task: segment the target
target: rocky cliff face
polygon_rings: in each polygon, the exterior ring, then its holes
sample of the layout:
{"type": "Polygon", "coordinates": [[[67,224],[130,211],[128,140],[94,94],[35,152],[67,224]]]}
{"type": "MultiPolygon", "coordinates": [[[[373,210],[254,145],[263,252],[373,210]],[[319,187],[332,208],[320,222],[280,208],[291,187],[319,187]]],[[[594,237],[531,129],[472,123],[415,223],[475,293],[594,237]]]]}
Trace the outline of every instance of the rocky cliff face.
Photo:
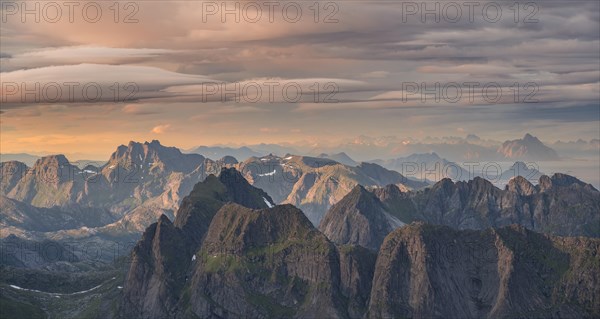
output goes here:
{"type": "Polygon", "coordinates": [[[542,176],[537,186],[532,185],[525,178],[518,176],[512,179],[504,190],[498,189],[485,179],[477,178],[471,181],[454,183],[446,179],[439,182],[426,191],[415,193],[411,198],[420,218],[429,223],[446,225],[460,229],[482,229],[490,227],[500,227],[512,224],[519,224],[535,231],[565,236],[600,236],[600,193],[590,185],[564,174],[556,174],[552,177],[542,176]]]}
{"type": "Polygon", "coordinates": [[[359,246],[349,245],[338,246],[338,250],[340,263],[340,294],[347,302],[348,317],[353,318],[363,318],[368,307],[372,286],[372,282],[377,254],[370,250],[359,246]]]}
{"type": "Polygon", "coordinates": [[[331,241],[343,245],[348,244],[359,245],[377,252],[386,235],[396,228],[404,224],[388,214],[382,202],[375,195],[359,185],[358,185],[347,195],[339,202],[335,204],[330,208],[321,222],[319,228],[331,241]]]}
{"type": "Polygon", "coordinates": [[[150,225],[132,252],[132,263],[124,287],[123,315],[132,317],[149,318],[168,316],[174,309],[186,280],[187,272],[192,262],[192,255],[198,249],[212,219],[218,210],[227,202],[235,202],[255,208],[265,208],[272,204],[271,198],[265,193],[249,185],[245,179],[234,169],[223,169],[219,177],[211,175],[203,182],[197,184],[192,191],[183,201],[174,223],[171,223],[167,217],[163,215],[157,223],[150,225]]]}
{"type": "Polygon", "coordinates": [[[431,224],[445,225],[458,229],[483,229],[491,227],[500,227],[517,224],[539,232],[565,236],[583,236],[600,237],[600,193],[592,186],[565,174],[556,174],[551,177],[541,176],[537,187],[532,184],[523,177],[519,176],[511,179],[505,189],[499,189],[487,180],[478,177],[468,182],[453,182],[447,178],[424,190],[413,192],[403,192],[393,185],[374,189],[373,192],[382,203],[386,211],[405,223],[421,220],[431,224]]]}
{"type": "Polygon", "coordinates": [[[394,184],[368,191],[361,186],[357,186],[340,201],[332,206],[323,219],[319,228],[329,239],[338,244],[351,244],[358,245],[377,251],[383,240],[390,232],[401,225],[415,221],[424,221],[431,224],[445,225],[458,229],[483,229],[518,224],[539,232],[565,236],[583,236],[600,237],[600,193],[590,185],[564,174],[557,174],[552,177],[542,176],[538,185],[534,186],[523,177],[518,176],[512,179],[504,190],[497,188],[488,181],[480,178],[467,182],[455,182],[445,179],[422,191],[412,192],[403,192],[394,184]]]}
{"type": "Polygon", "coordinates": [[[16,161],[9,161],[0,163],[0,190],[1,194],[8,194],[28,172],[28,168],[26,164],[16,161]]]}
{"type": "Polygon", "coordinates": [[[121,313],[123,317],[152,318],[160,317],[205,318],[247,317],[260,318],[286,317],[305,318],[361,318],[367,309],[376,254],[360,246],[346,245],[337,247],[315,228],[301,211],[290,205],[273,206],[270,198],[263,192],[249,185],[236,170],[223,170],[219,177],[209,176],[203,183],[199,183],[184,201],[173,225],[165,216],[148,228],[134,250],[131,267],[126,279],[121,313]]]}
{"type": "Polygon", "coordinates": [[[124,292],[124,314],[131,317],[142,318],[160,317],[167,316],[176,302],[178,294],[185,283],[187,267],[186,257],[191,255],[190,248],[187,244],[185,236],[180,229],[176,228],[168,218],[163,215],[158,222],[151,225],[144,233],[141,240],[135,247],[132,253],[130,270],[125,281],[124,292]]]}
{"type": "Polygon", "coordinates": [[[279,206],[269,209],[253,210],[236,205],[227,205],[220,210],[213,220],[201,249],[196,253],[197,261],[190,286],[190,298],[182,302],[182,310],[186,316],[195,316],[203,318],[223,318],[244,317],[261,318],[276,317],[315,318],[319,317],[334,318],[344,318],[346,310],[338,293],[340,284],[338,255],[334,245],[329,242],[326,237],[315,229],[301,211],[290,205],[279,206]]]}
{"type": "Polygon", "coordinates": [[[434,226],[418,223],[396,230],[387,237],[380,250],[376,264],[368,313],[368,318],[396,318],[400,317],[441,318],[572,317],[597,317],[600,313],[600,288],[597,268],[600,263],[600,240],[596,239],[552,237],[536,233],[519,226],[512,226],[496,230],[474,231],[458,231],[442,226],[434,226]]]}

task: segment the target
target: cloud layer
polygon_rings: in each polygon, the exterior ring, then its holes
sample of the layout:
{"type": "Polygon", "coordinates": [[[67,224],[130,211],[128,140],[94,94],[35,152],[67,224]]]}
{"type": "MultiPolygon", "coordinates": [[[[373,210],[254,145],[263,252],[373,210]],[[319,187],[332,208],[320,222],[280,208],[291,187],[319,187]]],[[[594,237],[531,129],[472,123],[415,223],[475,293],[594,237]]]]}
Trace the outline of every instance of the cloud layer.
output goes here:
{"type": "Polygon", "coordinates": [[[223,15],[222,2],[198,1],[143,1],[127,8],[123,2],[117,15],[106,3],[98,2],[102,13],[94,24],[77,6],[72,16],[63,15],[57,22],[42,12],[38,23],[29,15],[23,24],[21,13],[3,6],[2,17],[0,64],[2,79],[2,152],[39,151],[48,146],[47,137],[78,136],[73,143],[85,136],[111,136],[117,139],[151,139],[153,134],[182,146],[234,142],[278,142],[292,140],[323,140],[363,134],[413,136],[423,133],[440,137],[457,130],[498,139],[513,138],[529,131],[553,139],[597,138],[600,134],[600,64],[600,4],[595,1],[521,1],[517,15],[512,1],[480,1],[470,15],[465,2],[414,2],[396,2],[322,1],[318,3],[283,1],[272,9],[263,1],[226,2],[227,9],[239,7],[236,14],[223,15]],[[474,101],[466,96],[465,82],[502,89],[502,96],[494,100],[494,91],[476,92],[474,101]],[[436,3],[440,5],[437,15],[422,15],[423,4],[435,9],[436,3]],[[437,86],[439,101],[424,92],[437,86]],[[463,94],[454,102],[456,85],[461,86],[463,94]],[[66,83],[78,83],[72,95],[66,83]],[[452,4],[458,4],[462,11],[459,19],[452,4]],[[268,82],[278,86],[270,93],[268,82]],[[109,124],[112,132],[104,133],[109,124]],[[258,96],[256,83],[262,91],[258,96]]]}

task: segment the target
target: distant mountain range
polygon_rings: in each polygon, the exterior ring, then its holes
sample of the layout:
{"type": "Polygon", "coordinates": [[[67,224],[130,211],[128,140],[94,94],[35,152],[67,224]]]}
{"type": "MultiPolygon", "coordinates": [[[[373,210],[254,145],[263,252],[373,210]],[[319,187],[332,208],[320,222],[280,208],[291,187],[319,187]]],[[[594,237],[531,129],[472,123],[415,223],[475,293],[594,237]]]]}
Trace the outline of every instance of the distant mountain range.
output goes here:
{"type": "Polygon", "coordinates": [[[211,174],[218,174],[223,167],[237,167],[253,185],[263,188],[272,195],[276,203],[293,203],[304,210],[316,225],[331,205],[339,200],[353,187],[358,184],[374,186],[392,183],[411,188],[423,187],[428,184],[407,179],[398,173],[387,170],[375,164],[362,164],[356,167],[347,166],[327,159],[298,156],[277,157],[273,155],[264,157],[252,157],[241,163],[231,156],[225,156],[218,160],[212,160],[198,154],[185,154],[173,147],[166,147],[156,141],[141,143],[134,142],[119,146],[106,163],[99,166],[89,165],[82,168],[72,164],[64,155],[45,156],[37,160],[32,167],[17,161],[4,162],[0,164],[0,196],[4,196],[1,225],[11,229],[13,233],[32,238],[52,236],[62,238],[73,236],[107,236],[117,238],[139,233],[163,214],[173,218],[184,196],[192,190],[193,186],[211,174]],[[47,216],[43,227],[31,226],[40,220],[40,214],[47,216]],[[53,233],[64,230],[68,232],[53,233]]]}
{"type": "Polygon", "coordinates": [[[464,163],[472,165],[465,168],[460,164],[440,157],[437,153],[423,153],[387,160],[374,160],[369,162],[378,164],[388,169],[397,171],[406,176],[419,180],[437,182],[445,178],[451,179],[455,181],[467,181],[477,177],[481,177],[490,180],[495,186],[504,187],[510,179],[519,176],[523,177],[531,182],[536,182],[543,174],[538,169],[537,163],[517,161],[511,166],[505,169],[498,164],[493,162],[487,163],[470,162],[464,163]]]}
{"type": "MultiPolygon", "coordinates": [[[[44,156],[38,156],[25,153],[18,153],[14,154],[8,153],[0,153],[0,162],[5,162],[16,161],[21,162],[25,164],[30,167],[34,165],[36,161],[44,156]]],[[[105,162],[96,160],[88,160],[82,159],[84,160],[78,160],[71,163],[77,166],[82,169],[88,165],[98,166],[102,166],[105,162]]]]}
{"type": "MultiPolygon", "coordinates": [[[[464,138],[429,138],[418,140],[409,138],[403,139],[392,137],[375,138],[362,136],[338,145],[316,145],[299,143],[293,146],[286,146],[274,144],[261,144],[238,147],[216,146],[203,146],[187,151],[211,158],[221,158],[228,155],[241,160],[251,157],[258,157],[272,154],[280,156],[287,154],[302,154],[333,159],[343,164],[353,166],[357,163],[354,159],[361,161],[371,161],[377,157],[386,159],[407,157],[401,155],[433,153],[441,154],[452,161],[457,162],[474,160],[489,161],[553,161],[560,160],[558,153],[535,137],[530,134],[525,134],[523,138],[502,142],[490,140],[484,140],[471,134],[464,138]]],[[[600,151],[598,140],[593,140],[589,142],[582,141],[566,143],[557,141],[554,145],[564,149],[572,150],[576,149],[587,155],[592,151],[600,151]]]]}
{"type": "Polygon", "coordinates": [[[356,166],[360,163],[358,163],[351,158],[346,153],[342,152],[334,154],[331,154],[331,155],[323,153],[317,157],[330,159],[342,164],[349,166],[356,166]]]}
{"type": "MultiPolygon", "coordinates": [[[[525,134],[524,138],[505,142],[489,140],[484,140],[474,135],[469,135],[465,138],[454,137],[442,138],[431,138],[417,139],[392,137],[394,136],[376,138],[365,136],[361,136],[337,145],[318,146],[311,146],[301,150],[312,154],[345,152],[353,158],[360,160],[371,160],[375,158],[387,159],[405,156],[411,154],[435,153],[440,154],[451,161],[458,162],[478,160],[483,161],[544,161],[561,159],[555,151],[530,134],[525,134]]],[[[590,148],[594,141],[589,145],[581,143],[576,145],[569,144],[574,147],[590,148]]],[[[555,144],[561,146],[564,144],[555,144]]]]}
{"type": "Polygon", "coordinates": [[[218,172],[227,165],[221,161],[213,161],[196,154],[183,154],[177,149],[163,146],[157,141],[143,143],[131,142],[127,145],[120,145],[103,166],[88,166],[82,169],[74,165],[63,155],[56,155],[39,158],[31,168],[23,163],[13,161],[0,164],[0,194],[11,200],[3,201],[0,225],[29,238],[49,237],[67,239],[75,237],[101,236],[118,238],[125,236],[124,241],[132,234],[136,236],[159,216],[165,214],[172,216],[178,208],[182,198],[192,190],[194,184],[205,179],[209,174],[218,172]],[[38,215],[46,215],[43,228],[30,226],[27,220],[42,222],[38,215]],[[61,230],[57,225],[63,225],[61,230]]]}
{"type": "Polygon", "coordinates": [[[275,144],[258,144],[254,145],[237,147],[217,146],[200,146],[189,150],[186,152],[199,154],[209,158],[222,158],[226,156],[231,156],[237,159],[243,160],[252,157],[259,157],[272,154],[280,156],[284,156],[286,154],[299,154],[300,152],[293,148],[275,144]]]}
{"type": "Polygon", "coordinates": [[[409,179],[397,172],[388,170],[376,164],[362,163],[356,166],[345,165],[330,159],[290,155],[283,157],[271,155],[258,158],[254,157],[241,162],[236,166],[251,184],[264,190],[272,196],[276,203],[289,203],[301,209],[308,217],[314,225],[318,225],[321,219],[329,207],[338,201],[357,185],[374,186],[383,186],[389,184],[397,184],[405,190],[426,187],[428,183],[409,179]]]}
{"type": "Polygon", "coordinates": [[[13,154],[7,153],[3,153],[1,154],[0,155],[0,162],[3,162],[16,161],[24,163],[28,166],[31,166],[41,157],[33,155],[24,153],[17,153],[13,154]]]}

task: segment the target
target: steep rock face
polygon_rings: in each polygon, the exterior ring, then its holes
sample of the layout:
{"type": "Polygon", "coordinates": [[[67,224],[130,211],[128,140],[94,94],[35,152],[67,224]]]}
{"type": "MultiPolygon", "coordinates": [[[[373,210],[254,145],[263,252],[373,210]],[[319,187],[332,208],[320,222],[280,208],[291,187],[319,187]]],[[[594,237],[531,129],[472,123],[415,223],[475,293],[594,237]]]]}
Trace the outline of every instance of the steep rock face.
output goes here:
{"type": "Polygon", "coordinates": [[[125,316],[133,316],[139,318],[168,317],[174,310],[186,281],[187,272],[192,262],[192,255],[197,250],[216,212],[227,202],[235,202],[255,208],[266,208],[273,203],[271,198],[264,192],[251,186],[235,169],[224,169],[218,177],[211,175],[203,182],[197,184],[189,195],[184,199],[173,224],[165,215],[161,216],[159,222],[151,225],[145,232],[132,253],[132,263],[124,287],[124,297],[122,308],[125,316]]]}
{"type": "Polygon", "coordinates": [[[406,317],[429,318],[494,318],[517,317],[598,317],[600,287],[598,283],[599,275],[595,270],[600,262],[600,240],[596,239],[551,237],[536,233],[519,226],[512,226],[497,230],[473,231],[458,231],[442,226],[434,226],[418,223],[396,230],[387,237],[380,250],[375,268],[368,313],[368,318],[391,318],[406,317]]]}
{"type": "Polygon", "coordinates": [[[600,236],[600,193],[590,185],[564,174],[556,174],[552,177],[542,176],[537,186],[533,186],[525,178],[518,176],[512,179],[504,190],[498,189],[485,179],[477,178],[468,182],[453,182],[446,178],[426,190],[410,194],[412,205],[416,211],[415,218],[429,223],[445,225],[460,229],[482,229],[490,227],[500,227],[512,224],[519,224],[536,231],[564,236],[600,236]]]}
{"type": "Polygon", "coordinates": [[[358,185],[347,195],[340,201],[332,206],[321,221],[319,228],[329,239],[335,243],[343,245],[348,244],[359,245],[377,252],[385,236],[396,227],[401,226],[401,222],[394,223],[391,216],[387,213],[383,205],[375,195],[358,185]]]}
{"type": "Polygon", "coordinates": [[[518,176],[510,180],[505,190],[498,189],[488,181],[480,178],[467,182],[455,182],[445,179],[435,184],[431,188],[416,192],[402,192],[395,184],[366,191],[362,186],[357,186],[340,201],[331,207],[318,227],[329,239],[338,244],[353,244],[376,250],[391,231],[403,224],[421,220],[432,224],[445,225],[459,229],[484,229],[492,227],[497,228],[513,224],[518,224],[539,232],[567,236],[600,236],[600,193],[590,185],[564,174],[556,174],[551,178],[543,175],[537,188],[523,177],[518,176]]]}
{"type": "Polygon", "coordinates": [[[412,199],[412,193],[404,192],[396,185],[391,184],[383,187],[373,189],[374,194],[382,203],[388,213],[394,216],[404,223],[409,223],[418,220],[422,220],[423,218],[419,213],[415,203],[412,199]]]}
{"type": "Polygon", "coordinates": [[[79,194],[82,190],[83,185],[75,183],[75,176],[79,174],[80,170],[75,166],[70,164],[64,155],[54,155],[44,157],[36,161],[31,170],[22,175],[18,181],[11,190],[6,189],[6,196],[21,201],[40,207],[47,207],[60,206],[73,203],[77,200],[79,194]]]}
{"type": "Polygon", "coordinates": [[[189,300],[183,299],[180,310],[187,316],[195,316],[203,318],[223,318],[242,317],[263,318],[274,317],[315,318],[319,317],[334,318],[345,318],[344,304],[338,294],[340,283],[338,255],[334,245],[329,242],[325,236],[317,231],[301,211],[290,205],[284,205],[262,210],[254,210],[233,204],[222,207],[213,220],[201,248],[196,254],[198,258],[191,283],[189,300]]]}
{"type": "Polygon", "coordinates": [[[223,168],[218,178],[212,174],[203,182],[197,184],[189,195],[184,198],[176,216],[175,225],[191,236],[195,243],[199,243],[202,237],[205,233],[215,213],[220,209],[222,205],[228,202],[234,202],[246,207],[256,209],[265,208],[274,205],[273,201],[269,195],[263,191],[250,185],[238,171],[233,168],[223,168]]]}
{"type": "Polygon", "coordinates": [[[178,294],[185,281],[187,266],[185,257],[191,255],[190,249],[181,230],[175,227],[167,217],[162,215],[158,222],[151,225],[144,233],[141,240],[134,248],[132,255],[131,266],[125,282],[124,293],[124,313],[126,317],[137,318],[168,317],[172,306],[176,303],[178,294]]]}
{"type": "Polygon", "coordinates": [[[368,306],[377,253],[360,246],[349,245],[338,246],[340,265],[340,292],[348,301],[348,316],[351,318],[363,318],[366,312],[368,306]]]}

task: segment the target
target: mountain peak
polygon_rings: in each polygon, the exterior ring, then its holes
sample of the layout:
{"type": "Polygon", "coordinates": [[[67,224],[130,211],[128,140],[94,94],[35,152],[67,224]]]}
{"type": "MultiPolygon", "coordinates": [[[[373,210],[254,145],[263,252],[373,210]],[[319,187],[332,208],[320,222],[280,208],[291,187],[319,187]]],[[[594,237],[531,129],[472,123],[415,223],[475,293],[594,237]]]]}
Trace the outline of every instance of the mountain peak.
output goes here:
{"type": "MultiPolygon", "coordinates": [[[[58,155],[53,155],[45,156],[37,160],[33,166],[34,170],[46,170],[49,168],[58,169],[56,168],[61,168],[66,165],[71,166],[70,162],[65,156],[61,154],[56,154],[58,155]]],[[[68,172],[56,171],[59,173],[68,175],[68,172]]]]}
{"type": "Polygon", "coordinates": [[[365,187],[359,184],[357,184],[351,191],[350,193],[358,194],[362,195],[368,193],[369,193],[365,188],[365,187]]]}
{"type": "Polygon", "coordinates": [[[121,145],[112,154],[109,160],[110,164],[121,163],[140,165],[145,164],[139,168],[148,169],[153,166],[158,166],[165,168],[169,171],[184,172],[191,172],[203,164],[205,159],[202,155],[196,154],[183,154],[177,147],[168,147],[164,146],[157,140],[152,140],[154,141],[141,143],[140,142],[130,141],[127,146],[121,145]]]}
{"type": "Polygon", "coordinates": [[[226,165],[233,165],[238,164],[238,161],[235,157],[227,155],[223,157],[218,161],[226,165]]]}
{"type": "Polygon", "coordinates": [[[389,221],[383,205],[379,199],[372,193],[367,190],[361,185],[358,185],[341,200],[330,208],[320,223],[319,228],[330,240],[338,244],[343,245],[349,244],[361,246],[376,251],[379,247],[388,233],[394,228],[389,221]]]}
{"type": "Polygon", "coordinates": [[[242,175],[234,168],[223,168],[219,176],[210,175],[202,182],[197,183],[190,194],[184,198],[176,215],[175,225],[190,233],[194,241],[199,242],[202,236],[208,227],[207,222],[211,220],[216,212],[227,202],[234,202],[249,208],[256,209],[267,208],[274,203],[270,196],[260,189],[250,185],[242,175]]]}
{"type": "Polygon", "coordinates": [[[152,140],[149,144],[147,141],[143,144],[149,145],[153,145],[156,146],[161,145],[160,141],[158,140],[152,140]]]}
{"type": "Polygon", "coordinates": [[[498,149],[497,152],[503,155],[507,159],[532,160],[558,160],[559,157],[556,151],[542,143],[538,138],[531,135],[528,132],[522,139],[510,140],[505,141],[498,149]]]}
{"type": "Polygon", "coordinates": [[[509,191],[515,192],[522,195],[531,195],[535,193],[535,187],[525,178],[519,175],[517,175],[509,180],[507,187],[509,191]]]}
{"type": "Polygon", "coordinates": [[[539,180],[539,186],[542,191],[550,189],[556,186],[559,187],[570,187],[576,185],[579,187],[584,187],[592,191],[598,191],[590,184],[588,184],[580,180],[575,177],[565,174],[561,173],[556,173],[551,177],[545,175],[541,176],[539,180]]]}

